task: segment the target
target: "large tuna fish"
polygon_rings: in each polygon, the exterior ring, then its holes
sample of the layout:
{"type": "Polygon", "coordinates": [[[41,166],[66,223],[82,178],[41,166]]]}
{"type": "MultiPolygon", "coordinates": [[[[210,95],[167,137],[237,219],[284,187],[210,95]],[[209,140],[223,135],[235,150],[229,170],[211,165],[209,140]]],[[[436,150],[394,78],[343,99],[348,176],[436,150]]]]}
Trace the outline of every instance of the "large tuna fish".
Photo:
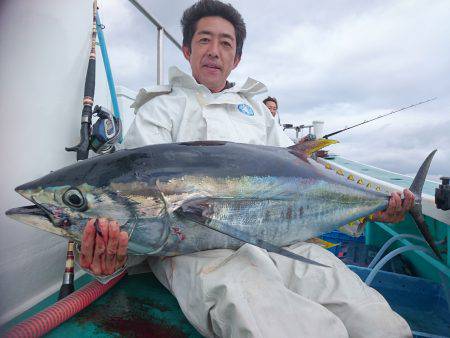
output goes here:
{"type": "MultiPolygon", "coordinates": [[[[237,248],[245,242],[300,260],[313,262],[281,248],[295,242],[309,239],[386,208],[389,198],[388,194],[368,190],[343,179],[306,157],[308,153],[334,141],[321,140],[311,143],[284,148],[213,141],[153,145],[96,157],[76,163],[18,187],[16,191],[32,202],[33,206],[13,209],[6,212],[10,217],[50,232],[79,241],[88,218],[102,217],[117,220],[129,235],[129,253],[151,255],[170,256],[216,248],[237,248]]],[[[421,216],[420,197],[423,183],[434,152],[424,162],[411,188],[416,196],[416,205],[412,213],[432,249],[438,254],[421,216]]]]}

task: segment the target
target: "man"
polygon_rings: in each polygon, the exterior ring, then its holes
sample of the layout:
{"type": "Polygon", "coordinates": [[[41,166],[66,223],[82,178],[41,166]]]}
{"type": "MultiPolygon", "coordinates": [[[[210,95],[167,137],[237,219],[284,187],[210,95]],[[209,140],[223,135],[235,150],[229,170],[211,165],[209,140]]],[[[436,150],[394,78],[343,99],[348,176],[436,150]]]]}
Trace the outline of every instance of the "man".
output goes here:
{"type": "Polygon", "coordinates": [[[267,98],[263,100],[263,102],[269,110],[274,118],[277,116],[278,124],[281,125],[281,124],[278,112],[278,103],[276,98],[268,96],[267,98]]]}
{"type": "MultiPolygon", "coordinates": [[[[366,285],[338,259],[326,250],[308,243],[300,243],[289,248],[294,252],[333,267],[325,268],[301,263],[247,244],[235,251],[226,249],[212,250],[168,258],[153,258],[150,263],[151,269],[160,281],[175,295],[183,312],[194,327],[204,336],[243,337],[321,337],[325,336],[342,337],[409,337],[411,333],[406,322],[391,309],[382,296],[366,285]]],[[[277,146],[287,146],[292,144],[261,102],[254,101],[253,96],[265,90],[264,85],[250,78],[242,87],[226,81],[230,73],[240,62],[245,34],[245,25],[240,15],[233,7],[214,0],[202,0],[186,10],[181,21],[183,29],[183,53],[192,68],[192,77],[176,69],[170,69],[170,86],[159,92],[141,91],[134,104],[137,113],[126,139],[126,147],[135,147],[158,143],[214,139],[277,146]]],[[[126,260],[127,234],[120,231],[117,221],[89,220],[84,233],[79,265],[97,275],[109,275],[123,267],[126,260]],[[97,236],[95,226],[100,227],[103,237],[97,236]]],[[[406,190],[403,205],[399,194],[393,194],[387,211],[380,216],[385,221],[399,221],[412,205],[414,196],[406,190]]],[[[132,264],[130,255],[128,265],[132,264]]]]}

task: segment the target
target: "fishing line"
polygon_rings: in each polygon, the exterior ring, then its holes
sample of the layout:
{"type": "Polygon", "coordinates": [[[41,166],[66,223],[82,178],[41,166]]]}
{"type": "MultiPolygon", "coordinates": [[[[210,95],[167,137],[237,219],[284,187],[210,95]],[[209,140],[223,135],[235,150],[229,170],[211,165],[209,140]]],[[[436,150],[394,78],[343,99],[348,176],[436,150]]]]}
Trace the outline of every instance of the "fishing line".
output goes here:
{"type": "Polygon", "coordinates": [[[323,136],[324,139],[328,139],[329,137],[337,134],[342,132],[356,127],[364,124],[384,117],[395,113],[415,107],[437,99],[437,97],[435,97],[430,99],[413,104],[409,106],[403,107],[385,114],[380,115],[374,118],[367,120],[365,120],[362,122],[354,125],[334,132],[323,136]]]}

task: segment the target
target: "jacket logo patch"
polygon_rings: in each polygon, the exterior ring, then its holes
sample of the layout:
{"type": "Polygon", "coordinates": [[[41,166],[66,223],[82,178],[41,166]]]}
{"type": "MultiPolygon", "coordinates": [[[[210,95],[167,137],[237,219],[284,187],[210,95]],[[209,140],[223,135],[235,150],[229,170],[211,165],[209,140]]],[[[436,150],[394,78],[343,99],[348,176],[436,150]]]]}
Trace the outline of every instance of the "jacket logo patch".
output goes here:
{"type": "Polygon", "coordinates": [[[240,112],[248,116],[254,116],[254,112],[251,106],[250,106],[246,104],[239,104],[237,107],[240,112]]]}

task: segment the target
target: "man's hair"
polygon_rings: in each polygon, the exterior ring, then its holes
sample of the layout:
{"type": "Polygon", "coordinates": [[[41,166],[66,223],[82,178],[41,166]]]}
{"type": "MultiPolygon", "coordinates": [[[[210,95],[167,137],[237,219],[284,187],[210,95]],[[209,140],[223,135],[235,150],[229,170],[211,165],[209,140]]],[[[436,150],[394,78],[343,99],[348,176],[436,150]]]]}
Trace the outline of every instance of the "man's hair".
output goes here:
{"type": "Polygon", "coordinates": [[[236,38],[236,57],[241,57],[243,45],[246,35],[246,28],[244,20],[238,11],[230,4],[226,4],[216,0],[201,0],[185,10],[181,19],[181,23],[183,32],[183,46],[188,47],[191,51],[191,42],[197,27],[197,22],[201,19],[205,17],[218,16],[230,22],[234,26],[236,38]]]}
{"type": "Polygon", "coordinates": [[[278,109],[278,103],[276,98],[268,96],[267,98],[263,100],[263,103],[266,104],[266,102],[271,101],[275,103],[278,109]]]}

